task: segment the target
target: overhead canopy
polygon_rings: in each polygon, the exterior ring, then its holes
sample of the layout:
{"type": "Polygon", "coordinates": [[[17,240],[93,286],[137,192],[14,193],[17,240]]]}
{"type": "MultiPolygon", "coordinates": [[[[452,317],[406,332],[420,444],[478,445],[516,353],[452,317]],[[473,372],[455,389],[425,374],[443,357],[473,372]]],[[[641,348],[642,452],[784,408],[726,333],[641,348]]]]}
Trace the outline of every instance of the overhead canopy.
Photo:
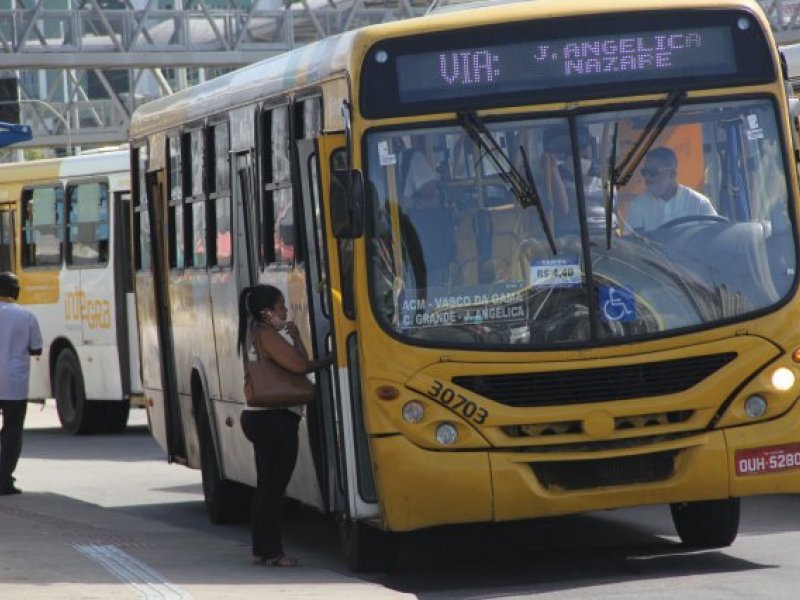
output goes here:
{"type": "Polygon", "coordinates": [[[30,125],[11,124],[13,123],[0,122],[0,147],[8,146],[17,143],[32,140],[32,133],[30,125]]]}

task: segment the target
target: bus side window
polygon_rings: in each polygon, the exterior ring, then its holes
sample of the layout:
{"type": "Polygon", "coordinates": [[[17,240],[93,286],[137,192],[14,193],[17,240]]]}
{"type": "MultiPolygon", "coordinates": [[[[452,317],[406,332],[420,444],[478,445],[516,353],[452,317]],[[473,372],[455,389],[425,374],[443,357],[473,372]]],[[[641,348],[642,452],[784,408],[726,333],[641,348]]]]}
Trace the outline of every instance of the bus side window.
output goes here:
{"type": "Polygon", "coordinates": [[[204,135],[202,129],[195,129],[184,134],[182,148],[185,159],[183,163],[185,213],[184,218],[185,222],[187,266],[203,269],[207,266],[206,198],[203,180],[205,165],[204,135]]]}
{"type": "Polygon", "coordinates": [[[168,216],[168,247],[169,265],[171,269],[183,269],[185,265],[184,254],[184,229],[182,188],[183,184],[181,169],[181,155],[180,138],[176,135],[167,137],[167,155],[169,159],[169,178],[168,185],[170,190],[168,216]]]}
{"type": "Polygon", "coordinates": [[[206,181],[208,196],[206,213],[208,220],[207,232],[209,254],[208,265],[224,268],[231,267],[232,261],[231,207],[230,173],[229,152],[230,148],[229,127],[228,122],[220,122],[208,128],[206,144],[207,153],[206,168],[206,181]]]}
{"type": "MultiPolygon", "coordinates": [[[[337,240],[339,252],[339,264],[342,293],[342,305],[345,315],[351,319],[355,319],[354,278],[354,248],[353,239],[342,239],[337,240]]],[[[331,174],[337,171],[347,171],[347,165],[346,152],[344,148],[339,148],[332,153],[329,166],[331,174]]],[[[373,196],[370,206],[374,206],[377,201],[374,197],[377,193],[371,181],[367,185],[367,193],[373,196]]],[[[332,176],[332,181],[337,179],[332,176]]]]}
{"type": "Polygon", "coordinates": [[[108,184],[104,182],[88,182],[69,185],[67,189],[68,213],[66,227],[65,253],[67,265],[85,265],[102,264],[108,262],[108,224],[109,220],[108,203],[108,184]]]}
{"type": "Polygon", "coordinates": [[[318,136],[322,131],[322,120],[323,116],[322,99],[319,95],[315,97],[306,99],[296,105],[296,130],[298,133],[297,137],[301,139],[312,139],[318,136]]]}
{"type": "Polygon", "coordinates": [[[150,226],[149,219],[146,174],[148,158],[146,146],[132,149],[133,158],[132,163],[136,172],[132,174],[134,213],[133,229],[134,255],[134,267],[136,271],[150,271],[151,266],[150,249],[150,226]]]}
{"type": "MultiPolygon", "coordinates": [[[[289,151],[296,152],[296,140],[303,139],[314,139],[322,132],[322,96],[314,96],[296,101],[293,106],[293,117],[292,140],[289,151]]],[[[294,233],[294,254],[298,262],[303,260],[306,253],[304,246],[305,242],[304,221],[301,215],[303,204],[300,200],[293,205],[293,221],[296,225],[294,233]]],[[[319,198],[319,192],[316,188],[317,182],[316,172],[314,172],[311,184],[315,188],[312,192],[315,198],[319,198]]],[[[318,238],[322,234],[318,231],[318,238]]],[[[324,256],[324,247],[322,251],[324,256]]]]}
{"type": "Polygon", "coordinates": [[[57,266],[61,264],[63,236],[63,189],[59,184],[22,190],[22,267],[28,267],[57,266]]]}
{"type": "Polygon", "coordinates": [[[264,112],[264,138],[268,152],[262,155],[264,182],[263,204],[261,213],[263,222],[262,241],[262,254],[265,264],[276,263],[290,266],[295,260],[295,242],[294,215],[291,176],[289,107],[285,105],[264,112]]]}

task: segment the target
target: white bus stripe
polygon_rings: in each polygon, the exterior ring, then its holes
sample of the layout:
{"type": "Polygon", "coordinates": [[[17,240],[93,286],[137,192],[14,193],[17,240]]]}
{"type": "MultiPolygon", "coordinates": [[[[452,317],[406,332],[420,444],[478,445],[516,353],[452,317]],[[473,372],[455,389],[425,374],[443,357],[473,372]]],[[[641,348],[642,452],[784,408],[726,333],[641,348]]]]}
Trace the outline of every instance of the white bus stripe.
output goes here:
{"type": "Polygon", "coordinates": [[[191,600],[191,596],[186,592],[168,582],[160,573],[113,545],[74,545],[76,549],[84,555],[96,561],[109,572],[120,580],[132,586],[143,600],[191,600]]]}

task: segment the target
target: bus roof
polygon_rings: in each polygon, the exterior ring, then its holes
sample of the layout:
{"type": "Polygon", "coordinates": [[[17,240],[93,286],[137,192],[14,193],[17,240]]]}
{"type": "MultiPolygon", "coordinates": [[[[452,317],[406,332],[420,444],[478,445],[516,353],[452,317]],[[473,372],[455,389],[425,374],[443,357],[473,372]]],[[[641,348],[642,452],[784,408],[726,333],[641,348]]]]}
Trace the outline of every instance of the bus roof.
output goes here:
{"type": "Polygon", "coordinates": [[[160,131],[178,123],[189,122],[237,106],[247,105],[259,99],[277,94],[318,81],[322,81],[337,73],[343,72],[352,46],[353,32],[340,34],[247,66],[198,85],[148,103],[138,108],[131,119],[130,138],[134,140],[155,131],[160,131]]]}
{"type": "Polygon", "coordinates": [[[118,172],[127,172],[130,167],[130,155],[128,150],[115,149],[108,151],[70,157],[53,158],[13,163],[0,164],[0,184],[10,182],[31,182],[64,177],[87,177],[118,172]]]}
{"type": "MultiPolygon", "coordinates": [[[[514,2],[468,5],[462,10],[445,11],[414,18],[369,26],[325,39],[261,61],[141,106],[131,118],[130,139],[136,140],[148,134],[169,129],[179,124],[192,122],[217,113],[306,86],[349,72],[352,80],[358,76],[358,61],[372,44],[382,39],[435,32],[452,27],[468,27],[539,18],[549,18],[631,11],[665,10],[664,0],[609,0],[602,2],[551,0],[532,0],[525,2],[514,2]]],[[[670,0],[668,9],[747,8],[758,16],[765,28],[770,27],[761,8],[754,0],[670,0]]]]}

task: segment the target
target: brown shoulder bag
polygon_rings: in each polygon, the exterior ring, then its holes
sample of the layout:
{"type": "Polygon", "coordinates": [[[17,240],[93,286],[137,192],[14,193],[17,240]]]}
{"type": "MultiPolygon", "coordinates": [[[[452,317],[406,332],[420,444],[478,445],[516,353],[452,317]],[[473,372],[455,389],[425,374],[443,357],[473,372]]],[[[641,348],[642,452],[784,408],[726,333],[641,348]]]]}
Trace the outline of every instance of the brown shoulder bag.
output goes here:
{"type": "Polygon", "coordinates": [[[265,408],[281,408],[304,405],[312,401],[314,397],[314,386],[304,375],[291,372],[260,353],[257,343],[257,330],[253,337],[254,345],[258,359],[253,362],[246,358],[244,392],[247,406],[265,408]]]}

